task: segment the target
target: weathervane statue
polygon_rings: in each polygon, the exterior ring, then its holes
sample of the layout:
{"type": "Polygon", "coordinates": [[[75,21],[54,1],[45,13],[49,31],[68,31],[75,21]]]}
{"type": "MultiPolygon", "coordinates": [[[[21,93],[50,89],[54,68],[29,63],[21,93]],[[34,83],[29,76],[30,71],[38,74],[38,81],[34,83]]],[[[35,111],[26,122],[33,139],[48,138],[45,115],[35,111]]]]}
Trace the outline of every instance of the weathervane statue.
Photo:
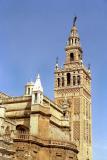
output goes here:
{"type": "Polygon", "coordinates": [[[75,26],[77,18],[77,16],[75,16],[73,20],[73,26],[75,26]]]}

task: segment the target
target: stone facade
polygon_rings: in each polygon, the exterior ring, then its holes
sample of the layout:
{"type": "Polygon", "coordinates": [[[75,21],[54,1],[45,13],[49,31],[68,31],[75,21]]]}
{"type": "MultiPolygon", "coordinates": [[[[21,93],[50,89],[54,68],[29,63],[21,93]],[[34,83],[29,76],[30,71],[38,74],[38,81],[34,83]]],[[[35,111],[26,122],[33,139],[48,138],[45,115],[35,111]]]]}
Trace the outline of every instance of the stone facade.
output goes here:
{"type": "Polygon", "coordinates": [[[75,24],[73,25],[67,45],[65,49],[66,53],[66,58],[64,68],[60,68],[57,61],[55,68],[55,87],[54,89],[55,97],[54,101],[51,100],[43,94],[43,88],[40,80],[40,76],[38,75],[35,82],[28,82],[25,86],[25,95],[18,97],[11,97],[3,93],[0,93],[0,155],[1,160],[65,160],[92,160],[92,148],[91,125],[91,96],[90,89],[91,77],[90,70],[86,69],[82,61],[82,49],[80,45],[80,41],[75,24]]]}
{"type": "Polygon", "coordinates": [[[3,143],[0,145],[4,147],[5,139],[6,141],[5,137],[8,136],[7,150],[6,147],[4,151],[4,152],[7,158],[3,159],[3,154],[1,159],[5,160],[9,159],[9,160],[13,159],[18,160],[31,159],[42,160],[43,158],[46,160],[52,160],[56,159],[59,160],[72,159],[77,160],[77,155],[78,151],[76,145],[69,141],[69,128],[70,130],[69,121],[69,117],[66,117],[63,113],[63,109],[59,108],[54,102],[47,98],[48,97],[43,96],[43,100],[42,105],[39,103],[32,104],[32,96],[24,95],[26,96],[18,97],[9,97],[7,98],[1,97],[0,102],[0,110],[4,109],[1,115],[3,120],[1,124],[0,123],[1,130],[0,128],[1,134],[0,136],[3,143]],[[11,145],[11,149],[10,151],[10,147],[11,145]]]}
{"type": "Polygon", "coordinates": [[[15,153],[15,151],[13,147],[13,136],[15,128],[15,124],[14,121],[10,120],[5,117],[6,109],[2,104],[0,107],[0,159],[3,160],[11,159],[12,157],[15,153]]]}

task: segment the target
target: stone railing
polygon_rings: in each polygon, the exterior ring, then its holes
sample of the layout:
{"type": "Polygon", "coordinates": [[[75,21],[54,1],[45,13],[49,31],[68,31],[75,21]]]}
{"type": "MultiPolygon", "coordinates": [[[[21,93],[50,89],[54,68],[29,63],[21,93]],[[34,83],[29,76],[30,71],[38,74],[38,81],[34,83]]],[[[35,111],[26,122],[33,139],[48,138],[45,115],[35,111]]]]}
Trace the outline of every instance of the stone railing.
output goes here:
{"type": "Polygon", "coordinates": [[[17,101],[22,101],[31,100],[31,97],[30,96],[24,97],[26,96],[21,96],[19,97],[12,97],[6,98],[1,100],[0,103],[4,104],[7,103],[13,103],[17,101]]]}
{"type": "Polygon", "coordinates": [[[41,144],[45,146],[55,146],[64,147],[68,147],[73,149],[77,149],[76,145],[73,143],[64,141],[56,140],[44,139],[38,138],[40,137],[33,136],[27,133],[22,133],[20,134],[16,134],[15,138],[13,139],[16,141],[23,141],[21,142],[26,141],[30,141],[32,144],[32,141],[35,143],[41,144]]]}
{"type": "Polygon", "coordinates": [[[27,134],[18,134],[15,138],[17,139],[28,140],[30,139],[30,136],[27,134]]]}

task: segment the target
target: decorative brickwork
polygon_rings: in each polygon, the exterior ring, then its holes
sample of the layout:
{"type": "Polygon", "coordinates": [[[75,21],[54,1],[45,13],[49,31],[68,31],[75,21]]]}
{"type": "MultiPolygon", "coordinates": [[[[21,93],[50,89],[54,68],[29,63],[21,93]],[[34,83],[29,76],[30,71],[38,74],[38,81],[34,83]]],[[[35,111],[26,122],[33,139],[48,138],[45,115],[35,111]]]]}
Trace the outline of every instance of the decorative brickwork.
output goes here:
{"type": "Polygon", "coordinates": [[[80,98],[74,98],[74,114],[79,114],[80,112],[80,98]]]}
{"type": "Polygon", "coordinates": [[[78,121],[74,121],[73,124],[73,136],[74,140],[80,140],[80,122],[78,121]]]}

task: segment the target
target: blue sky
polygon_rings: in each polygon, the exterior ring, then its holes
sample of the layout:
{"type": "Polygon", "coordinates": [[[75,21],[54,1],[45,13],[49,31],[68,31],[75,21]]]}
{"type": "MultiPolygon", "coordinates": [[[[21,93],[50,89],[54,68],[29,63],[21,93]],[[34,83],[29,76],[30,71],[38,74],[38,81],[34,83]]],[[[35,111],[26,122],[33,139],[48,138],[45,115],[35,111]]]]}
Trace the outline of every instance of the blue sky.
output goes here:
{"type": "Polygon", "coordinates": [[[87,65],[89,62],[91,64],[92,76],[92,90],[93,112],[93,160],[107,160],[107,100],[106,102],[107,96],[107,32],[107,0],[44,0],[0,0],[0,91],[7,93],[7,94],[16,96],[24,94],[24,86],[28,80],[34,80],[38,72],[40,73],[42,82],[44,89],[44,94],[50,96],[48,97],[53,98],[54,76],[54,72],[55,60],[58,55],[59,59],[59,62],[61,66],[63,65],[65,56],[64,48],[72,25],[73,16],[77,15],[78,19],[77,23],[82,46],[84,53],[84,63],[87,65]]]}

